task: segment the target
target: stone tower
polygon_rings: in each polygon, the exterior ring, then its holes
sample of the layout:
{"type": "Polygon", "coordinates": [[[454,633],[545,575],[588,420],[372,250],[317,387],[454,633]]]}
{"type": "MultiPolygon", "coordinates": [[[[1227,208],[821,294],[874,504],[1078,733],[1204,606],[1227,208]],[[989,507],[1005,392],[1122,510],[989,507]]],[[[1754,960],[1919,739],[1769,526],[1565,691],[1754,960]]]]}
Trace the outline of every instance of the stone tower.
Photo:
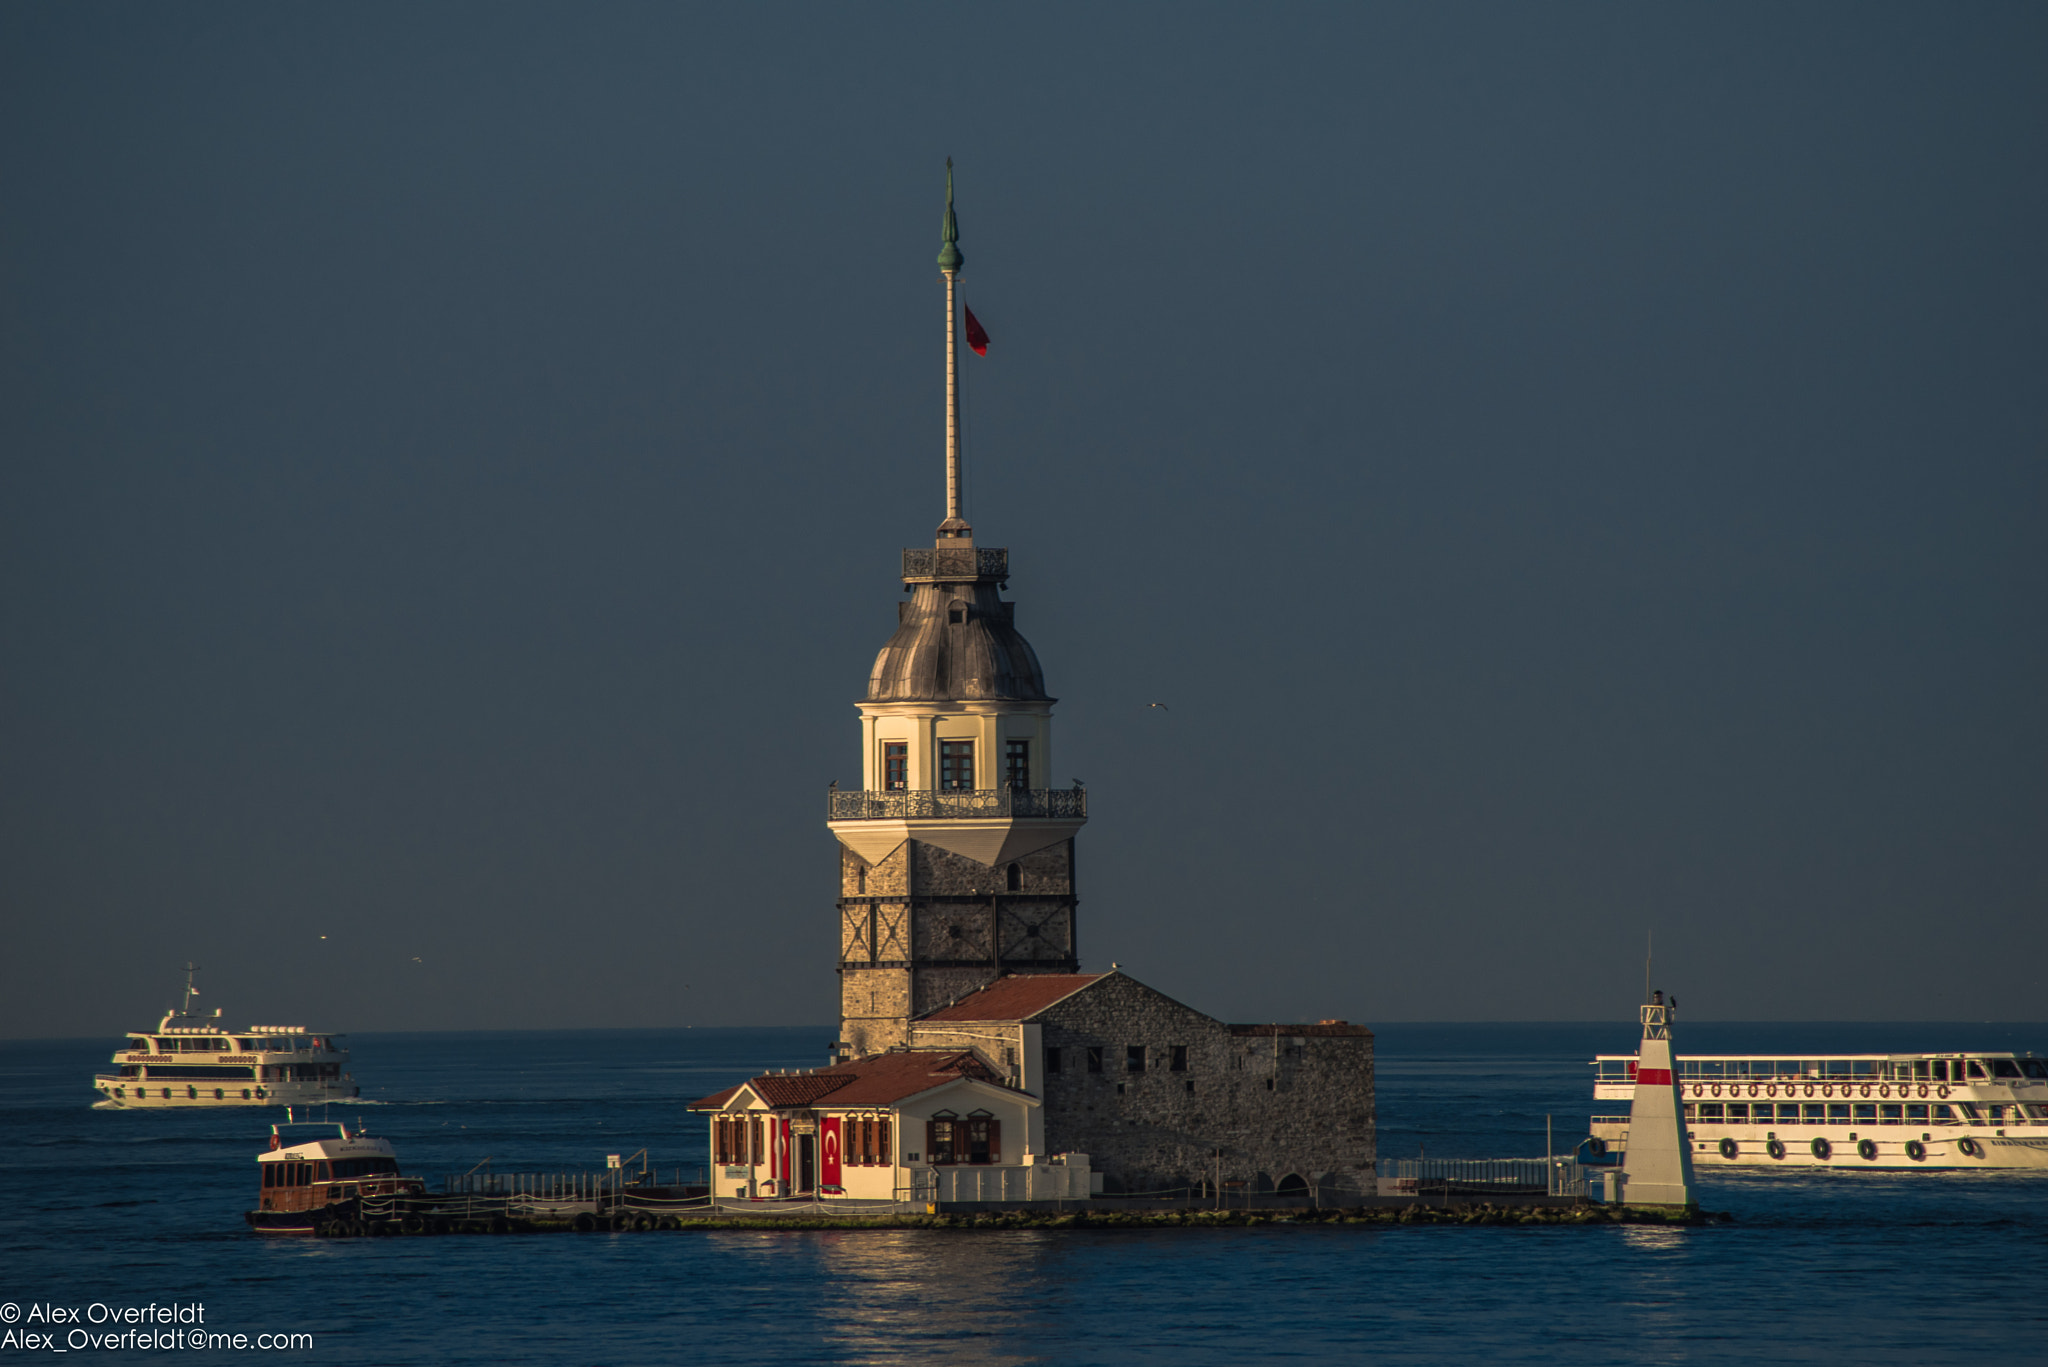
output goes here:
{"type": "Polygon", "coordinates": [[[1077,971],[1074,835],[1087,819],[1082,788],[1052,789],[1052,706],[1035,653],[1014,626],[1013,605],[998,595],[1007,585],[1007,550],[977,546],[963,509],[958,349],[961,269],[950,160],[939,264],[946,300],[946,514],[933,547],[904,549],[898,628],[875,659],[860,711],[863,779],[859,791],[832,791],[827,824],[840,843],[839,958],[842,1006],[841,1055],[859,1057],[908,1044],[908,1021],[1009,973],[1077,971]]]}

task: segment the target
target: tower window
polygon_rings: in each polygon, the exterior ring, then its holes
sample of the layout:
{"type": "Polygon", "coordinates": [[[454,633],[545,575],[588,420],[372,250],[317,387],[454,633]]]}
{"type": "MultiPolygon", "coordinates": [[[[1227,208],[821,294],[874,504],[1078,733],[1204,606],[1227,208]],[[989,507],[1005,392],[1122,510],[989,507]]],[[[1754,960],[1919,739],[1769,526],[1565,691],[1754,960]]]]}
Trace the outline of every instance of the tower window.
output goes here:
{"type": "Polygon", "coordinates": [[[908,742],[886,742],[884,746],[884,787],[888,790],[907,790],[908,742]]]}
{"type": "Polygon", "coordinates": [[[1029,751],[1030,743],[1029,739],[1008,739],[1006,743],[1005,765],[1007,785],[1013,789],[1028,789],[1030,785],[1029,751]]]}
{"type": "Polygon", "coordinates": [[[1099,1046],[1088,1046],[1086,1050],[1086,1068],[1089,1073],[1099,1073],[1103,1071],[1103,1048],[1099,1046]]]}
{"type": "Polygon", "coordinates": [[[1014,892],[1021,890],[1021,869],[1019,864],[1013,862],[1007,866],[1006,875],[1006,890],[1014,892]]]}
{"type": "Polygon", "coordinates": [[[973,790],[975,786],[974,761],[974,742],[970,740],[941,741],[940,786],[942,790],[973,790]]]}
{"type": "Polygon", "coordinates": [[[1143,1073],[1146,1068],[1146,1045],[1129,1045],[1127,1049],[1127,1057],[1126,1070],[1130,1073],[1143,1073]]]}
{"type": "Polygon", "coordinates": [[[1057,1046],[1049,1046],[1044,1049],[1045,1073],[1054,1074],[1061,1072],[1061,1049],[1057,1046]]]}
{"type": "Polygon", "coordinates": [[[1184,1045],[1173,1045],[1171,1051],[1170,1071],[1183,1072],[1188,1071],[1188,1047],[1184,1045]]]}
{"type": "Polygon", "coordinates": [[[956,600],[949,605],[948,620],[950,624],[963,624],[966,619],[966,608],[963,602],[956,600]]]}

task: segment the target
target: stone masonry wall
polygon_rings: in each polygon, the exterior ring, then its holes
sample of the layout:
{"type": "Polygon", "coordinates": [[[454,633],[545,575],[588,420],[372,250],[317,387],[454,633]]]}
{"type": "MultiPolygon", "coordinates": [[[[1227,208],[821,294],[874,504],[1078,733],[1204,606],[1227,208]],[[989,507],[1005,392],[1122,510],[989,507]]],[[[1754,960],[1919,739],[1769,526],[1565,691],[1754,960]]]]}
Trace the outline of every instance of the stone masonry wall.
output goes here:
{"type": "Polygon", "coordinates": [[[1060,1072],[1044,1072],[1047,1152],[1086,1152],[1109,1189],[1136,1192],[1194,1186],[1216,1179],[1220,1158],[1221,1180],[1247,1182],[1252,1190],[1270,1190],[1291,1173],[1332,1198],[1372,1191],[1376,1153],[1372,1036],[1315,1027],[1252,1027],[1278,1033],[1246,1035],[1120,974],[1114,974],[1038,1015],[1046,1050],[1060,1050],[1060,1072]],[[1134,1044],[1145,1049],[1144,1072],[1130,1072],[1128,1051],[1134,1044]],[[1186,1071],[1171,1069],[1175,1045],[1187,1048],[1186,1071]],[[1089,1049],[1100,1050],[1100,1072],[1089,1070],[1089,1049]]]}
{"type": "Polygon", "coordinates": [[[1008,866],[994,867],[912,839],[872,866],[841,845],[839,919],[842,1025],[840,1037],[857,1057],[906,1043],[909,1017],[939,1008],[988,984],[1005,971],[1068,971],[1075,957],[1071,839],[1016,859],[1019,888],[1010,891],[1008,866]]]}

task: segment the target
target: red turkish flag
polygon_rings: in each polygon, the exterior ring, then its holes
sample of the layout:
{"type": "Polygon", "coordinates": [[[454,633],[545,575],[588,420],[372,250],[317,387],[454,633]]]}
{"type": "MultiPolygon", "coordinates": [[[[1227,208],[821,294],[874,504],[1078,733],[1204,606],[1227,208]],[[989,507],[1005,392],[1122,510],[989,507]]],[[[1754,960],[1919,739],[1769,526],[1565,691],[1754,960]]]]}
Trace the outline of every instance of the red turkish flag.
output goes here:
{"type": "Polygon", "coordinates": [[[965,334],[969,346],[977,355],[986,356],[990,340],[988,335],[976,318],[971,309],[964,306],[965,318],[965,334]]]}

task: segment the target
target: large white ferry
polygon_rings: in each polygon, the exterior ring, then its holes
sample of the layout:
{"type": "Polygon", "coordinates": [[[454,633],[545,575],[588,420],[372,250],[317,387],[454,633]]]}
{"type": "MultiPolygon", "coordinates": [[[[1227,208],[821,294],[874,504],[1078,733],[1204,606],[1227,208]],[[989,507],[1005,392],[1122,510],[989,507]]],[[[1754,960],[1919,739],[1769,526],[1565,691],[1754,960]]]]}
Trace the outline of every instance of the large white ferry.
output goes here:
{"type": "MultiPolygon", "coordinates": [[[[1835,1055],[1690,1055],[1676,1060],[1684,1117],[1695,1166],[1881,1168],[2048,1168],[2048,1060],[2025,1053],[1963,1053],[1835,1055]]],[[[1602,1055],[1596,1058],[1595,1101],[1629,1101],[1635,1093],[1636,1055],[1602,1055]]],[[[1590,1131],[1597,1147],[1626,1148],[1628,1115],[1592,1115],[1590,1131]]]]}
{"type": "Polygon", "coordinates": [[[219,1010],[200,1016],[192,1010],[194,968],[188,965],[183,1004],[164,1015],[153,1032],[135,1032],[112,1057],[118,1071],[95,1075],[96,1109],[311,1105],[351,1100],[360,1094],[348,1070],[349,1054],[338,1036],[312,1033],[302,1026],[256,1025],[232,1032],[224,1027],[219,1010]]]}

